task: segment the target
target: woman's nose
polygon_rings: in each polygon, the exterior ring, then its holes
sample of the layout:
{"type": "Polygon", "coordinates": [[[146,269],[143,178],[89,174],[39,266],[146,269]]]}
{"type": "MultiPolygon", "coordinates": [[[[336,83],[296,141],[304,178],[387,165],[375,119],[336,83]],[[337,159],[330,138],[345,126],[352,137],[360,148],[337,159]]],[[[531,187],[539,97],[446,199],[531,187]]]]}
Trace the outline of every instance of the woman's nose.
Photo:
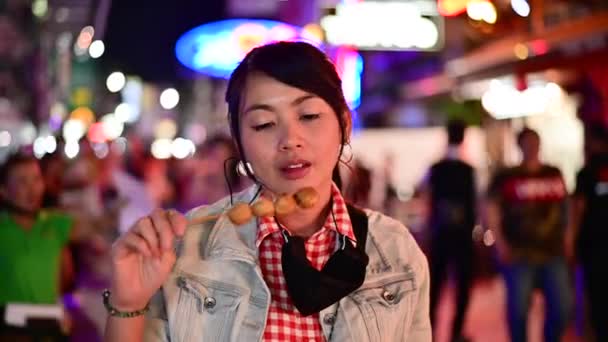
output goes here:
{"type": "Polygon", "coordinates": [[[280,140],[280,150],[284,151],[301,148],[303,144],[300,133],[295,125],[287,125],[282,131],[282,136],[280,140]]]}

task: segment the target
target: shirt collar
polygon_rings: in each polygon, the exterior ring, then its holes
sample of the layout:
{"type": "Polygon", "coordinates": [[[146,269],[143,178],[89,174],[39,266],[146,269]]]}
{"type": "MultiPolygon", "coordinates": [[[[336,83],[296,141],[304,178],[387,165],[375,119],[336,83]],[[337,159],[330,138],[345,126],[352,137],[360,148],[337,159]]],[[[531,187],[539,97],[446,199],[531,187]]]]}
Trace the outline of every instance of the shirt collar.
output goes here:
{"type": "MultiPolygon", "coordinates": [[[[346,203],[340,191],[336,185],[332,183],[331,191],[332,209],[328,215],[323,226],[325,229],[335,231],[356,243],[356,239],[354,233],[351,220],[347,208],[346,203]]],[[[268,236],[281,231],[281,230],[274,217],[261,217],[258,222],[259,226],[256,241],[256,246],[259,247],[262,241],[268,236]]]]}

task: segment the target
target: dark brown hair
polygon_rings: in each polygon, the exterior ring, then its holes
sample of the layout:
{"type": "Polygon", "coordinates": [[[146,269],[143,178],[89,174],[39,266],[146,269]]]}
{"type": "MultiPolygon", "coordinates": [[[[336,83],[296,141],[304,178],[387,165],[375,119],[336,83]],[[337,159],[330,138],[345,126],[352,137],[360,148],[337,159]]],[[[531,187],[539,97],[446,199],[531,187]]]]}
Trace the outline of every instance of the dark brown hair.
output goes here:
{"type": "Polygon", "coordinates": [[[446,128],[448,135],[448,141],[449,145],[458,145],[462,144],[465,135],[466,127],[466,123],[461,120],[453,119],[455,120],[450,120],[447,124],[446,128]]]}

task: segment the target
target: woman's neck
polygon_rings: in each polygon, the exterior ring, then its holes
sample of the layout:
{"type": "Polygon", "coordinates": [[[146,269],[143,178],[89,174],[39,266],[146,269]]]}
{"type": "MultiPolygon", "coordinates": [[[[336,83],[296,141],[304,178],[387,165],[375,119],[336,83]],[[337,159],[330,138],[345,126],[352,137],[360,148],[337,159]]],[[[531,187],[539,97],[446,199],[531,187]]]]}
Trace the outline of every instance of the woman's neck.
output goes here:
{"type": "Polygon", "coordinates": [[[331,209],[332,204],[331,191],[331,183],[330,185],[321,187],[323,189],[316,189],[319,194],[319,199],[316,205],[311,208],[305,209],[297,208],[293,213],[277,218],[280,224],[284,226],[292,235],[308,238],[322,228],[331,209]]]}

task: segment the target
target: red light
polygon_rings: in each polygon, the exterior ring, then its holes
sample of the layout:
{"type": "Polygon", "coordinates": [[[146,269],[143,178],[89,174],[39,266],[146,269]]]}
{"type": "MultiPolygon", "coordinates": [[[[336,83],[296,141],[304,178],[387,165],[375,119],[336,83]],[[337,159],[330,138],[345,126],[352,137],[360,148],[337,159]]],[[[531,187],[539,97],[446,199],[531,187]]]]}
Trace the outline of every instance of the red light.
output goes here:
{"type": "Polygon", "coordinates": [[[438,0],[438,10],[441,15],[446,16],[455,16],[460,14],[466,11],[467,5],[470,0],[438,0]]]}
{"type": "Polygon", "coordinates": [[[549,50],[549,46],[546,40],[536,40],[529,43],[532,48],[533,52],[537,55],[541,55],[547,53],[549,50]]]}
{"type": "Polygon", "coordinates": [[[527,75],[524,73],[517,73],[515,76],[516,85],[516,89],[520,91],[524,91],[525,90],[528,88],[528,84],[527,75]]]}
{"type": "Polygon", "coordinates": [[[106,137],[104,132],[103,125],[103,124],[98,122],[93,124],[90,127],[87,135],[89,140],[94,143],[102,143],[106,141],[106,137]]]}

